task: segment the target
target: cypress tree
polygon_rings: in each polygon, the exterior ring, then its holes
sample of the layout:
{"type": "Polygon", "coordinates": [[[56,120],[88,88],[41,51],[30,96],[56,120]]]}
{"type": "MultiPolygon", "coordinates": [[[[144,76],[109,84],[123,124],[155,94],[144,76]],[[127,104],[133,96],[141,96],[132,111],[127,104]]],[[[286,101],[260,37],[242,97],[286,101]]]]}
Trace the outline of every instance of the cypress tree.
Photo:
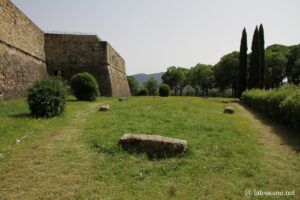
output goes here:
{"type": "Polygon", "coordinates": [[[261,54],[260,44],[258,28],[256,27],[254,32],[251,49],[252,51],[250,57],[249,70],[248,89],[257,88],[261,88],[261,58],[260,54],[261,54]]]}
{"type": "Polygon", "coordinates": [[[239,63],[238,82],[238,97],[241,97],[242,93],[246,90],[247,86],[248,66],[247,65],[247,49],[248,51],[247,42],[247,33],[245,28],[244,27],[242,34],[241,42],[240,46],[239,63]]]}
{"type": "Polygon", "coordinates": [[[261,64],[261,88],[264,88],[265,84],[265,48],[264,33],[264,29],[262,23],[259,28],[259,32],[260,48],[261,64]]]}

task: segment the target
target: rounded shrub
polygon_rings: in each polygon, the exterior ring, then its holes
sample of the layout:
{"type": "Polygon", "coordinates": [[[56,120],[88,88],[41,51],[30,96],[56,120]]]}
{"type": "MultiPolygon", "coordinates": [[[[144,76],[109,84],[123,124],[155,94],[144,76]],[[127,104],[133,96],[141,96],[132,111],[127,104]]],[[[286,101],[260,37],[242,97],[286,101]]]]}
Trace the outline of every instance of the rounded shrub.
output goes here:
{"type": "Polygon", "coordinates": [[[64,110],[65,105],[67,96],[67,90],[65,85],[64,82],[57,78],[49,78],[51,77],[36,81],[29,89],[28,92],[27,101],[32,115],[36,117],[52,117],[60,115],[64,110]]]}
{"type": "Polygon", "coordinates": [[[93,75],[90,74],[86,72],[82,72],[84,73],[79,73],[73,76],[71,80],[71,87],[74,95],[78,100],[85,101],[95,101],[97,97],[99,94],[99,87],[97,82],[93,75]]]}
{"type": "Polygon", "coordinates": [[[144,88],[140,89],[136,94],[136,96],[147,96],[148,93],[146,89],[144,88]]]}
{"type": "Polygon", "coordinates": [[[170,93],[170,87],[166,84],[161,84],[159,88],[159,95],[162,97],[168,97],[170,93]]]}

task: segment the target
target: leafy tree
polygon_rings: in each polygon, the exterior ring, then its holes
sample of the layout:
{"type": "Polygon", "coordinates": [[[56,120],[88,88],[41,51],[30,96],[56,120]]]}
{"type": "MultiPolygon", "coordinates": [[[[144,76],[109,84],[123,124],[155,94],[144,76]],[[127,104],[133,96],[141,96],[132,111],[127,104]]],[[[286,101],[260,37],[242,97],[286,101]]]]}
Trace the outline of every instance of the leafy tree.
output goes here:
{"type": "Polygon", "coordinates": [[[281,53],[285,56],[287,57],[288,56],[290,52],[290,48],[287,46],[279,44],[275,44],[271,45],[266,48],[266,52],[281,53]]]}
{"type": "Polygon", "coordinates": [[[185,68],[179,67],[177,69],[181,75],[180,74],[180,78],[178,84],[178,86],[180,91],[180,95],[181,97],[183,93],[183,89],[189,84],[189,81],[187,77],[189,75],[187,75],[189,70],[185,68]]]}
{"type": "Polygon", "coordinates": [[[300,57],[300,45],[290,46],[290,52],[288,56],[288,60],[287,69],[286,73],[288,80],[289,83],[298,84],[300,83],[299,63],[300,57]]]}
{"type": "Polygon", "coordinates": [[[164,83],[170,86],[171,90],[173,90],[175,91],[175,95],[177,95],[178,89],[179,89],[184,85],[185,73],[183,69],[184,68],[178,68],[174,66],[168,68],[166,73],[163,74],[162,78],[164,83]]]}
{"type": "Polygon", "coordinates": [[[214,66],[214,75],[216,84],[220,89],[221,90],[223,96],[223,91],[227,88],[232,88],[232,91],[236,91],[237,87],[238,72],[239,66],[239,53],[235,51],[233,52],[228,54],[222,57],[220,61],[214,66]]]}
{"type": "Polygon", "coordinates": [[[252,51],[250,55],[249,72],[248,87],[249,89],[256,88],[261,88],[261,53],[259,35],[258,29],[256,26],[254,33],[252,43],[252,48],[251,46],[252,51]]]}
{"type": "Polygon", "coordinates": [[[241,97],[242,93],[246,90],[247,86],[248,70],[248,66],[247,49],[248,51],[247,42],[247,33],[245,27],[242,34],[242,36],[240,48],[239,61],[238,78],[237,89],[238,87],[237,96],[240,97],[241,97]]]}
{"type": "Polygon", "coordinates": [[[148,91],[148,95],[155,95],[157,88],[157,82],[155,78],[154,77],[150,77],[149,79],[145,84],[145,86],[148,91]]]}
{"type": "Polygon", "coordinates": [[[260,50],[260,56],[261,62],[260,60],[261,68],[261,88],[264,88],[265,69],[265,48],[264,33],[264,29],[262,23],[259,28],[259,34],[260,50]]]}
{"type": "Polygon", "coordinates": [[[197,97],[199,89],[201,89],[203,93],[203,96],[208,94],[208,89],[213,88],[214,78],[212,67],[211,65],[199,64],[195,65],[197,66],[190,68],[188,76],[190,81],[190,85],[195,89],[196,95],[197,97]]]}
{"type": "Polygon", "coordinates": [[[132,76],[128,76],[127,78],[130,90],[131,95],[136,95],[137,91],[138,93],[139,84],[137,80],[132,76]]]}
{"type": "Polygon", "coordinates": [[[278,87],[280,86],[282,82],[285,77],[285,71],[287,63],[287,61],[288,61],[286,57],[283,53],[277,52],[266,51],[266,66],[265,81],[265,85],[266,89],[278,87]]]}

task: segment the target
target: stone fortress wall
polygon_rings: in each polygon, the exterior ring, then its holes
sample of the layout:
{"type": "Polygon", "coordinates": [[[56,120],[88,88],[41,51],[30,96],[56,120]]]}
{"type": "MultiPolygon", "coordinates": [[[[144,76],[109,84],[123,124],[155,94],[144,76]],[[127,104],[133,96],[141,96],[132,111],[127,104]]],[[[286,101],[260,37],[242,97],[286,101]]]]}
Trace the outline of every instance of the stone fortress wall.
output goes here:
{"type": "Polygon", "coordinates": [[[14,5],[8,0],[0,0],[0,99],[8,99],[20,97],[24,97],[28,87],[32,82],[46,76],[48,71],[48,75],[62,75],[68,82],[74,74],[86,71],[94,75],[100,86],[100,91],[103,96],[130,96],[129,86],[128,85],[124,60],[112,47],[108,42],[101,41],[99,37],[95,35],[89,35],[53,33],[44,33],[14,5]]]}
{"type": "Polygon", "coordinates": [[[45,47],[47,68],[49,74],[54,75],[61,74],[63,78],[69,81],[76,73],[84,71],[88,72],[94,75],[98,82],[100,87],[100,93],[104,96],[129,96],[130,92],[129,90],[125,68],[125,60],[113,49],[109,43],[102,41],[97,35],[90,35],[54,33],[45,33],[45,47]]]}
{"type": "Polygon", "coordinates": [[[0,99],[8,99],[12,98],[23,97],[26,95],[26,91],[29,85],[34,81],[47,75],[46,69],[44,47],[44,33],[14,5],[8,0],[0,0],[0,99]]]}

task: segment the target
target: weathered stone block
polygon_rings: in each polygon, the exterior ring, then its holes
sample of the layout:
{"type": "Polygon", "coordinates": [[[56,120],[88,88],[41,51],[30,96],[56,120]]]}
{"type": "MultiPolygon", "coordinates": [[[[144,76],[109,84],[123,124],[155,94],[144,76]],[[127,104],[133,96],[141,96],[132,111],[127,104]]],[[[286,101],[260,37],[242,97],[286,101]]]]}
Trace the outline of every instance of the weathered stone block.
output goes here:
{"type": "Polygon", "coordinates": [[[104,112],[109,110],[110,109],[110,105],[106,104],[107,105],[103,105],[100,107],[100,111],[104,112]]]}
{"type": "Polygon", "coordinates": [[[186,150],[187,146],[187,141],[183,140],[175,139],[167,137],[163,137],[158,135],[133,134],[124,134],[121,138],[119,142],[123,149],[131,153],[145,153],[147,154],[149,158],[164,158],[171,157],[183,154],[186,150]]]}
{"type": "Polygon", "coordinates": [[[224,109],[224,113],[231,114],[235,113],[234,112],[234,108],[232,107],[227,107],[224,109]]]}
{"type": "Polygon", "coordinates": [[[229,103],[229,100],[220,100],[221,103],[229,103]]]}

